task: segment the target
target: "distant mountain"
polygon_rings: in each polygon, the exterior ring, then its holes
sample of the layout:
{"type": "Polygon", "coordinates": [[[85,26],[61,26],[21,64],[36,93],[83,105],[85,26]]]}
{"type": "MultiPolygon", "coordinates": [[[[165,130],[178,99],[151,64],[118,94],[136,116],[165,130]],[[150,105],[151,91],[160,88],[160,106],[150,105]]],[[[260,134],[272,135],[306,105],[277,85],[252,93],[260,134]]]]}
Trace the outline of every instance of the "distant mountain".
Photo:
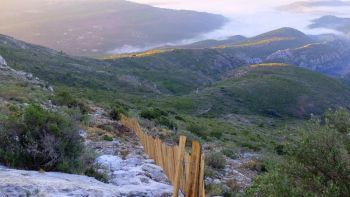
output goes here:
{"type": "Polygon", "coordinates": [[[282,28],[265,33],[254,37],[248,40],[252,41],[251,42],[255,41],[266,40],[274,38],[279,38],[287,40],[295,40],[299,43],[301,43],[310,42],[311,40],[308,36],[301,32],[295,29],[289,27],[285,27],[283,28],[282,28]]]}
{"type": "Polygon", "coordinates": [[[245,41],[247,38],[243,36],[238,35],[236,36],[232,36],[224,40],[206,40],[200,41],[185,45],[171,46],[166,46],[163,48],[169,48],[186,49],[199,49],[217,47],[223,45],[230,45],[239,43],[245,41]]]}
{"type": "Polygon", "coordinates": [[[329,34],[325,34],[313,35],[309,35],[309,37],[316,41],[321,42],[332,42],[338,40],[339,40],[340,36],[339,38],[339,35],[334,34],[330,33],[329,34]]]}
{"type": "MultiPolygon", "coordinates": [[[[190,49],[194,49],[215,48],[225,48],[248,47],[259,47],[269,45],[285,43],[287,47],[293,47],[302,45],[313,41],[308,36],[301,32],[295,29],[291,28],[285,27],[262,34],[251,38],[246,37],[238,35],[229,37],[228,39],[222,40],[205,40],[185,45],[175,46],[166,46],[163,48],[190,49]],[[290,42],[293,40],[295,42],[290,42]]],[[[284,46],[278,46],[283,47],[284,46]]]]}
{"type": "Polygon", "coordinates": [[[301,47],[282,50],[277,51],[268,56],[266,59],[267,62],[281,62],[296,65],[313,70],[332,75],[341,75],[350,69],[350,44],[345,41],[341,41],[337,40],[337,41],[307,44],[307,45],[301,47]]]}
{"type": "Polygon", "coordinates": [[[77,58],[49,49],[29,44],[4,36],[0,36],[0,52],[15,68],[30,72],[56,85],[62,85],[79,88],[83,88],[92,93],[97,90],[120,95],[152,96],[157,95],[183,95],[212,85],[224,79],[238,67],[267,62],[287,63],[332,75],[343,75],[348,68],[349,62],[347,45],[343,42],[333,42],[321,43],[296,30],[289,28],[282,28],[252,38],[248,38],[236,44],[222,45],[211,48],[181,49],[160,49],[148,51],[141,53],[126,54],[109,56],[99,60],[86,58],[77,58]]]}
{"type": "Polygon", "coordinates": [[[191,49],[174,49],[154,50],[140,53],[110,56],[105,59],[111,64],[133,74],[140,76],[156,83],[161,92],[168,92],[178,94],[185,94],[196,89],[212,84],[219,80],[223,79],[229,72],[238,67],[256,63],[273,62],[288,63],[327,74],[334,75],[343,75],[344,71],[348,69],[350,63],[348,53],[350,45],[343,41],[324,42],[310,37],[297,30],[289,28],[282,28],[252,38],[248,38],[244,41],[236,44],[226,45],[221,45],[213,48],[191,49]]]}
{"type": "Polygon", "coordinates": [[[318,57],[323,60],[324,53],[330,53],[326,62],[318,64],[317,68],[302,64],[296,65],[323,72],[333,72],[332,61],[338,65],[343,56],[332,55],[336,48],[341,50],[341,45],[327,49],[333,45],[326,43],[320,47],[311,39],[296,30],[284,28],[255,37],[236,45],[201,49],[169,49],[149,51],[142,53],[119,55],[100,60],[94,59],[73,57],[54,50],[30,44],[5,36],[0,36],[0,53],[13,68],[31,73],[45,80],[59,88],[64,87],[81,96],[102,103],[113,100],[117,98],[135,103],[141,103],[150,102],[158,98],[180,98],[173,103],[182,103],[181,99],[194,103],[195,107],[189,109],[191,114],[217,117],[223,115],[232,113],[247,114],[259,114],[264,116],[285,117],[283,116],[304,117],[311,113],[321,113],[327,107],[345,106],[349,107],[348,99],[350,95],[348,87],[337,80],[312,71],[292,66],[286,66],[282,63],[302,59],[305,55],[307,63],[312,63],[318,57]],[[272,54],[292,49],[292,59],[270,59],[272,54]],[[279,63],[248,66],[252,64],[272,61],[279,63]],[[307,45],[302,45],[308,42],[312,42],[307,45]],[[282,39],[271,39],[277,37],[282,39]]]}
{"type": "Polygon", "coordinates": [[[247,39],[243,42],[237,44],[227,45],[222,45],[215,48],[220,49],[228,53],[234,53],[252,59],[247,63],[260,63],[264,61],[264,59],[272,53],[279,50],[291,48],[300,47],[306,44],[312,43],[313,41],[312,39],[303,33],[295,29],[286,27],[275,30],[247,39]]]}
{"type": "Polygon", "coordinates": [[[319,7],[335,7],[350,6],[350,2],[349,1],[335,0],[319,0],[315,1],[298,1],[287,5],[281,6],[277,9],[288,11],[297,12],[306,12],[310,10],[310,8],[319,7]]]}
{"type": "Polygon", "coordinates": [[[190,11],[163,9],[121,0],[110,0],[96,1],[92,0],[76,1],[54,1],[32,0],[25,1],[17,0],[2,0],[0,8],[0,33],[10,35],[22,40],[52,48],[57,50],[61,50],[69,54],[93,56],[104,55],[114,51],[125,52],[130,48],[138,47],[143,48],[170,42],[174,42],[195,37],[200,34],[208,32],[221,27],[228,20],[220,15],[190,11]]]}
{"type": "Polygon", "coordinates": [[[212,86],[198,92],[184,97],[192,99],[195,106],[193,114],[212,117],[224,116],[228,114],[260,114],[265,116],[280,117],[290,116],[299,117],[309,116],[311,113],[320,114],[329,108],[343,106],[350,107],[350,88],[337,80],[312,71],[284,64],[259,64],[237,69],[232,76],[212,86]]]}
{"type": "Polygon", "coordinates": [[[326,28],[335,30],[349,35],[350,37],[350,18],[342,18],[334,16],[328,15],[330,16],[324,16],[320,18],[313,20],[311,25],[308,26],[311,28],[326,28]]]}

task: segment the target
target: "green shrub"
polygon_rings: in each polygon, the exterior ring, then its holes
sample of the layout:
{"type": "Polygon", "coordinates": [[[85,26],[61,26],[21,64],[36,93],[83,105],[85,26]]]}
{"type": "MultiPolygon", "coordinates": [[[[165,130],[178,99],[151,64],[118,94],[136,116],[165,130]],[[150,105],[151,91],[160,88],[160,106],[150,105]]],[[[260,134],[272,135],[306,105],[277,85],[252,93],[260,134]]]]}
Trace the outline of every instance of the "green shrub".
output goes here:
{"type": "Polygon", "coordinates": [[[185,122],[185,120],[182,116],[176,115],[175,118],[177,120],[185,122]]]}
{"type": "Polygon", "coordinates": [[[148,109],[141,111],[140,116],[143,118],[150,120],[152,120],[160,118],[161,116],[165,116],[169,115],[165,112],[157,108],[151,108],[149,109],[148,109]]]}
{"type": "Polygon", "coordinates": [[[52,170],[56,170],[68,172],[76,172],[81,169],[77,169],[82,166],[80,162],[83,159],[84,147],[83,141],[78,132],[77,122],[66,114],[58,112],[54,112],[44,109],[37,105],[29,105],[19,114],[15,116],[11,115],[7,119],[0,122],[0,153],[0,162],[9,166],[36,170],[43,169],[48,171],[52,170]]]}
{"type": "Polygon", "coordinates": [[[225,156],[226,156],[232,159],[237,159],[239,156],[237,153],[230,149],[226,148],[221,151],[225,156]]]}
{"type": "Polygon", "coordinates": [[[104,130],[109,132],[113,132],[114,131],[114,127],[112,125],[106,124],[107,125],[102,125],[98,127],[104,130]]]}
{"type": "Polygon", "coordinates": [[[248,169],[254,171],[259,172],[263,171],[263,165],[261,161],[260,160],[252,159],[254,160],[250,160],[242,164],[241,165],[242,168],[248,169]]]}
{"type": "Polygon", "coordinates": [[[106,141],[113,141],[113,138],[111,136],[105,135],[104,135],[102,139],[106,141]]]}
{"type": "Polygon", "coordinates": [[[110,117],[114,120],[120,120],[123,114],[126,115],[127,115],[128,111],[129,110],[127,106],[119,102],[114,103],[111,107],[110,114],[109,112],[110,117]]]}
{"type": "MultiPolygon", "coordinates": [[[[258,177],[254,182],[253,186],[246,191],[246,196],[333,196],[337,197],[346,196],[350,196],[350,136],[342,130],[345,128],[339,118],[339,112],[330,113],[326,113],[327,120],[320,125],[320,121],[314,121],[304,128],[300,128],[300,133],[303,133],[303,137],[295,142],[288,144],[284,163],[280,163],[277,167],[258,177]]],[[[342,108],[341,117],[347,113],[342,108]]]]}
{"type": "Polygon", "coordinates": [[[91,110],[87,102],[83,100],[77,98],[72,95],[67,91],[63,90],[59,90],[55,95],[52,100],[53,102],[53,104],[64,106],[66,106],[70,108],[76,108],[80,109],[81,113],[84,114],[88,113],[91,110]]]}
{"type": "Polygon", "coordinates": [[[220,139],[222,137],[223,133],[219,131],[214,131],[209,134],[211,137],[216,137],[214,138],[220,139]]]}
{"type": "Polygon", "coordinates": [[[343,108],[339,108],[339,109],[335,111],[329,110],[325,115],[325,123],[330,126],[333,127],[337,130],[342,133],[350,133],[350,112],[347,110],[343,108]]]}
{"type": "Polygon", "coordinates": [[[274,148],[275,152],[279,155],[285,155],[286,154],[285,147],[285,146],[281,144],[279,145],[278,145],[274,148]]]}
{"type": "Polygon", "coordinates": [[[207,139],[206,133],[207,129],[205,126],[195,123],[191,123],[187,126],[187,130],[188,130],[192,133],[204,139],[207,139]]]}
{"type": "Polygon", "coordinates": [[[169,120],[169,118],[162,116],[158,118],[157,121],[160,125],[163,125],[169,128],[170,129],[176,129],[177,127],[176,123],[172,122],[174,121],[169,120]]]}
{"type": "Polygon", "coordinates": [[[240,144],[242,148],[243,147],[250,149],[254,151],[260,151],[261,149],[258,145],[248,142],[244,142],[240,144]]]}
{"type": "Polygon", "coordinates": [[[224,193],[224,189],[222,184],[210,184],[208,185],[207,185],[205,189],[207,194],[209,195],[207,196],[219,196],[223,194],[224,193]]]}
{"type": "Polygon", "coordinates": [[[86,170],[84,174],[90,177],[93,177],[98,180],[105,183],[108,183],[109,177],[108,179],[108,175],[100,172],[96,171],[94,167],[90,166],[92,167],[90,167],[86,170]]]}
{"type": "Polygon", "coordinates": [[[221,169],[225,168],[226,162],[226,160],[223,154],[219,152],[215,152],[217,153],[211,153],[206,156],[205,160],[207,165],[215,169],[221,169]]]}
{"type": "Polygon", "coordinates": [[[206,177],[214,177],[215,176],[215,172],[214,169],[213,169],[209,166],[206,165],[204,171],[205,178],[206,177]]]}
{"type": "Polygon", "coordinates": [[[157,108],[151,108],[149,109],[148,109],[141,111],[140,115],[141,117],[149,120],[153,120],[157,123],[164,126],[168,127],[170,129],[176,129],[177,127],[176,123],[174,122],[168,117],[169,113],[161,110],[157,108]]]}

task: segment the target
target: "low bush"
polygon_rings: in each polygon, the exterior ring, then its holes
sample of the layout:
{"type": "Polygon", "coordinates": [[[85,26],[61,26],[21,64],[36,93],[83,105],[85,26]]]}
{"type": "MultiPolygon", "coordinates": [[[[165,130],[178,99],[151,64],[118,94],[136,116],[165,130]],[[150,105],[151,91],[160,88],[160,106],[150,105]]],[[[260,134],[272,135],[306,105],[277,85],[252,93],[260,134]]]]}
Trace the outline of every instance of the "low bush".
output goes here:
{"type": "Polygon", "coordinates": [[[223,134],[221,131],[214,131],[209,134],[211,137],[214,137],[218,139],[222,139],[221,138],[223,134]]]}
{"type": "Polygon", "coordinates": [[[285,155],[286,154],[285,147],[284,145],[280,144],[276,146],[275,147],[274,149],[275,151],[278,155],[285,155]]]}
{"type": "Polygon", "coordinates": [[[44,109],[37,105],[29,105],[19,112],[9,116],[5,119],[1,120],[0,125],[0,162],[9,166],[35,170],[42,169],[48,171],[55,170],[73,173],[84,171],[82,161],[88,158],[84,158],[84,146],[83,141],[78,131],[77,121],[68,115],[62,112],[55,112],[44,109]]]}
{"type": "Polygon", "coordinates": [[[182,116],[176,115],[175,118],[177,120],[185,122],[186,121],[182,116]]]}
{"type": "Polygon", "coordinates": [[[105,141],[113,141],[113,138],[112,137],[108,135],[104,135],[102,139],[105,141]]]}
{"type": "Polygon", "coordinates": [[[177,128],[177,126],[175,122],[173,121],[168,117],[169,113],[164,111],[157,108],[151,108],[141,111],[140,115],[141,117],[146,119],[155,121],[157,124],[165,126],[170,129],[172,129],[176,130],[177,128]]]}
{"type": "Polygon", "coordinates": [[[109,115],[113,120],[120,120],[122,116],[122,115],[126,115],[128,114],[128,110],[129,110],[127,106],[119,102],[115,102],[111,107],[111,109],[109,115]]]}
{"type": "Polygon", "coordinates": [[[53,103],[53,104],[57,105],[66,106],[70,108],[79,108],[82,114],[86,114],[91,110],[87,102],[83,100],[77,98],[70,94],[68,91],[64,90],[59,90],[52,99],[53,103]]]}
{"type": "Polygon", "coordinates": [[[341,108],[335,111],[330,110],[326,112],[324,117],[325,123],[326,124],[331,127],[336,129],[337,130],[342,133],[350,133],[350,115],[349,111],[344,108],[341,108]]]}
{"type": "Polygon", "coordinates": [[[151,109],[146,109],[142,111],[141,110],[140,116],[143,118],[150,120],[152,120],[160,118],[162,116],[167,116],[168,114],[164,111],[157,108],[149,108],[151,109]]]}
{"type": "Polygon", "coordinates": [[[264,169],[262,162],[258,160],[254,159],[252,160],[250,160],[242,164],[241,165],[242,168],[248,169],[254,171],[259,172],[263,171],[263,167],[264,169]]]}
{"type": "Polygon", "coordinates": [[[99,172],[92,166],[90,167],[85,171],[85,175],[90,176],[88,177],[93,177],[98,180],[105,183],[109,183],[108,182],[109,179],[107,174],[99,172]]]}
{"type": "Polygon", "coordinates": [[[304,128],[300,128],[298,132],[304,134],[301,138],[288,144],[286,150],[285,160],[274,168],[268,170],[268,173],[258,176],[254,182],[253,186],[246,191],[246,196],[333,196],[335,197],[350,196],[350,137],[348,133],[347,122],[345,122],[350,113],[343,109],[339,111],[331,112],[327,112],[325,121],[312,121],[304,128]]]}
{"type": "Polygon", "coordinates": [[[163,125],[169,128],[170,129],[176,130],[177,129],[177,125],[167,117],[161,116],[161,117],[157,119],[157,123],[160,123],[158,124],[163,125]]]}
{"type": "Polygon", "coordinates": [[[238,154],[231,149],[226,148],[221,151],[225,156],[226,156],[232,159],[237,159],[239,156],[239,154],[238,154]]]}
{"type": "Polygon", "coordinates": [[[215,152],[217,153],[211,153],[206,156],[205,160],[207,165],[215,169],[221,169],[225,168],[226,164],[226,160],[223,154],[219,152],[215,152]]]}
{"type": "Polygon", "coordinates": [[[223,194],[224,193],[224,189],[222,184],[210,184],[208,185],[207,185],[205,189],[206,189],[206,192],[208,196],[219,196],[223,194]]]}
{"type": "Polygon", "coordinates": [[[198,136],[199,137],[203,138],[205,140],[207,139],[207,135],[206,134],[207,128],[205,126],[195,123],[191,123],[187,126],[187,130],[188,130],[192,133],[198,136]]]}

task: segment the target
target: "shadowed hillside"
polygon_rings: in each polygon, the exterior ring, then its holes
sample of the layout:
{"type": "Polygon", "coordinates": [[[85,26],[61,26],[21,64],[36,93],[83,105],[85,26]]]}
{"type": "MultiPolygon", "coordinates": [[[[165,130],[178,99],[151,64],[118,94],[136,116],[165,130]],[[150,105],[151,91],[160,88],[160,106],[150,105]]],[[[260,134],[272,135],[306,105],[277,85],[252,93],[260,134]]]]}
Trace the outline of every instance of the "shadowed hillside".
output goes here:
{"type": "Polygon", "coordinates": [[[350,107],[350,101],[347,99],[350,95],[350,89],[339,81],[335,79],[304,69],[292,66],[281,64],[259,64],[241,68],[234,72],[233,76],[226,79],[213,86],[203,90],[196,94],[192,94],[190,97],[197,106],[193,109],[201,109],[206,112],[200,115],[211,116],[222,116],[229,113],[258,114],[269,116],[278,117],[288,116],[301,117],[309,116],[311,114],[322,114],[327,108],[336,108],[340,106],[350,107]]]}
{"type": "Polygon", "coordinates": [[[30,0],[26,1],[14,0],[3,0],[0,10],[0,32],[33,43],[42,45],[74,55],[100,56],[115,52],[121,53],[154,46],[166,43],[179,41],[196,37],[200,34],[209,32],[221,27],[228,20],[220,15],[192,11],[174,10],[157,8],[145,5],[122,0],[111,0],[95,1],[91,0],[77,1],[52,1],[30,0]]]}

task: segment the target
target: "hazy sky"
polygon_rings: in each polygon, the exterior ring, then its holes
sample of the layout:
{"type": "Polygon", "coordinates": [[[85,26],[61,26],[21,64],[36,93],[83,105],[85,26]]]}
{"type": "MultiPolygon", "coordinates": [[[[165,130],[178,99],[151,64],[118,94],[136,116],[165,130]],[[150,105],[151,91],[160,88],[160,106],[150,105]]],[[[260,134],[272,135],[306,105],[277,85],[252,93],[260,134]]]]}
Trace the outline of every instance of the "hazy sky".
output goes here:
{"type": "MultiPolygon", "coordinates": [[[[148,4],[158,7],[177,9],[185,9],[215,13],[224,15],[231,19],[232,22],[226,25],[223,29],[207,34],[203,37],[218,38],[222,38],[236,34],[241,34],[247,36],[251,36],[281,27],[290,26],[311,34],[334,32],[330,30],[320,29],[312,30],[307,28],[311,21],[311,20],[328,14],[346,17],[350,17],[350,6],[338,7],[312,7],[304,8],[302,13],[280,11],[276,8],[280,6],[290,4],[295,2],[298,0],[130,0],[135,2],[148,4]]],[[[309,1],[316,2],[311,0],[305,0],[309,1]]],[[[333,0],[334,3],[337,0],[333,0]]]]}

